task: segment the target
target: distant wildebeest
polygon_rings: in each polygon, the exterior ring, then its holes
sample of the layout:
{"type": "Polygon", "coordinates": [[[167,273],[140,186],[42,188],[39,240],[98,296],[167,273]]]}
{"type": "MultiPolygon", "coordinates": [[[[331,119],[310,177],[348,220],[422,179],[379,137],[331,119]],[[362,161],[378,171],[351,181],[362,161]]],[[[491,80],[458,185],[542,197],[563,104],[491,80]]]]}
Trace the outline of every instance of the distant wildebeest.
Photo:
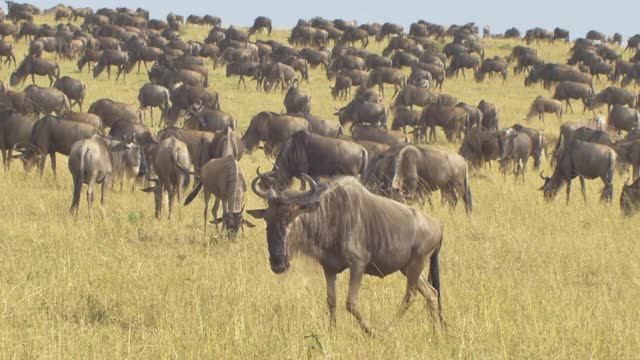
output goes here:
{"type": "Polygon", "coordinates": [[[201,166],[212,157],[221,157],[219,156],[208,156],[209,148],[215,137],[219,133],[215,133],[206,131],[184,129],[173,127],[169,127],[160,131],[157,135],[158,140],[163,140],[172,136],[186,144],[189,152],[190,159],[195,171],[196,180],[199,177],[201,166]]]}
{"type": "Polygon", "coordinates": [[[139,122],[143,122],[144,115],[141,109],[136,105],[119,102],[107,98],[103,98],[95,101],[89,108],[88,113],[96,114],[100,117],[105,127],[110,127],[118,121],[123,120],[129,121],[133,123],[139,122]]]}
{"type": "Polygon", "coordinates": [[[102,55],[102,51],[91,49],[86,49],[84,53],[80,59],[78,60],[77,65],[80,72],[81,72],[84,66],[86,65],[88,70],[88,72],[92,72],[91,63],[97,63],[102,55]]]}
{"type": "Polygon", "coordinates": [[[478,108],[483,114],[481,121],[480,126],[487,128],[487,129],[497,131],[499,128],[499,113],[496,105],[488,102],[483,99],[478,103],[478,108]]]}
{"type": "Polygon", "coordinates": [[[468,122],[465,126],[465,131],[468,131],[469,128],[473,126],[482,126],[483,116],[484,116],[481,110],[474,106],[467,104],[463,102],[460,102],[455,105],[455,107],[461,108],[467,112],[468,116],[468,122]]]}
{"type": "Polygon", "coordinates": [[[489,78],[492,79],[494,73],[499,74],[503,79],[503,81],[506,81],[508,73],[506,60],[500,57],[495,57],[484,60],[475,75],[475,81],[482,82],[487,74],[489,74],[489,78]]]}
{"type": "Polygon", "coordinates": [[[282,143],[283,143],[296,132],[310,129],[309,122],[304,118],[263,111],[254,116],[251,120],[249,125],[242,138],[246,150],[250,153],[258,146],[260,142],[264,142],[264,150],[267,155],[274,155],[282,143]]]}
{"type": "Polygon", "coordinates": [[[612,130],[619,132],[623,130],[629,132],[634,130],[640,128],[640,113],[638,110],[634,109],[621,105],[613,105],[609,113],[608,118],[608,124],[612,130]]]}
{"type": "Polygon", "coordinates": [[[269,35],[271,35],[272,29],[272,24],[271,19],[268,18],[264,16],[258,16],[254,21],[253,26],[248,30],[248,34],[251,35],[258,31],[258,30],[265,29],[267,30],[269,35]]]}
{"type": "Polygon", "coordinates": [[[34,123],[31,135],[30,143],[28,147],[17,156],[25,162],[31,161],[35,157],[39,156],[38,171],[42,177],[47,156],[51,157],[51,166],[55,177],[56,175],[56,159],[55,154],[58,153],[68,156],[72,146],[75,142],[100,133],[99,129],[89,124],[63,120],[51,115],[47,115],[34,123]]]}
{"type": "Polygon", "coordinates": [[[499,132],[480,127],[474,127],[469,129],[459,150],[459,154],[465,158],[475,169],[479,168],[485,163],[490,163],[490,161],[498,160],[504,152],[504,140],[499,132]]]}
{"type": "Polygon", "coordinates": [[[344,127],[347,123],[351,123],[351,127],[364,123],[368,124],[372,124],[377,126],[386,127],[388,116],[388,112],[384,104],[355,99],[333,114],[338,116],[340,124],[344,127]]]}
{"type": "Polygon", "coordinates": [[[84,100],[87,91],[84,83],[79,80],[74,79],[68,76],[64,76],[56,80],[52,87],[57,89],[64,93],[71,102],[70,107],[72,107],[77,104],[79,107],[81,113],[84,100]]]}
{"type": "Polygon", "coordinates": [[[142,190],[146,192],[153,192],[155,200],[155,217],[160,219],[162,212],[165,192],[168,196],[168,217],[171,218],[174,200],[177,197],[180,202],[184,190],[187,189],[190,181],[190,173],[191,163],[187,145],[173,137],[169,137],[152,146],[150,157],[150,164],[157,175],[157,179],[152,179],[156,184],[152,187],[142,190]]]}
{"type": "Polygon", "coordinates": [[[535,160],[533,165],[536,170],[541,166],[542,160],[543,155],[546,155],[546,149],[547,141],[543,130],[534,129],[525,127],[519,124],[516,124],[511,127],[515,132],[526,134],[530,138],[532,147],[531,148],[530,156],[535,160]]]}
{"type": "Polygon", "coordinates": [[[233,75],[238,75],[239,77],[237,88],[240,89],[240,82],[244,85],[246,91],[246,84],[244,76],[256,78],[256,81],[259,74],[259,68],[260,64],[257,62],[247,61],[249,62],[231,62],[226,64],[226,77],[230,77],[233,75]]]}
{"type": "Polygon", "coordinates": [[[563,110],[562,102],[558,100],[546,98],[542,96],[538,96],[532,103],[526,118],[527,122],[536,115],[540,121],[544,122],[544,113],[554,113],[558,120],[562,120],[563,110]]]}
{"type": "Polygon", "coordinates": [[[311,189],[307,192],[264,190],[258,188],[259,177],[252,182],[252,189],[260,197],[268,201],[268,208],[260,210],[247,210],[255,218],[264,219],[267,224],[267,235],[271,270],[276,273],[287,272],[290,266],[290,257],[298,248],[322,264],[327,283],[327,300],[331,325],[335,327],[336,297],[336,278],[338,273],[350,268],[350,282],[347,309],[357,320],[364,331],[371,334],[371,329],[357,309],[357,298],[364,274],[382,277],[400,270],[407,276],[407,291],[397,317],[406,312],[416,291],[425,297],[430,308],[432,318],[443,323],[440,295],[440,283],[438,257],[442,241],[442,224],[402,204],[373,195],[355,180],[347,178],[338,180],[329,185],[323,183],[317,184],[310,178],[311,189]],[[428,280],[421,275],[427,257],[431,259],[428,280]],[[338,216],[336,209],[344,209],[347,216],[338,216]],[[360,229],[347,236],[344,229],[360,229]],[[320,249],[339,249],[335,252],[311,250],[320,249]],[[328,223],[333,224],[329,230],[325,229],[328,223]],[[394,249],[392,253],[380,249],[394,249]]]}
{"type": "Polygon", "coordinates": [[[4,57],[6,57],[4,64],[9,64],[10,67],[11,65],[12,60],[15,68],[16,67],[17,67],[16,59],[13,50],[14,47],[13,44],[7,43],[2,40],[0,40],[0,60],[4,57]]]}
{"type": "Polygon", "coordinates": [[[431,191],[440,190],[442,195],[442,204],[447,203],[454,209],[459,197],[463,198],[466,213],[472,213],[472,196],[468,181],[468,171],[466,162],[460,155],[442,150],[412,145],[403,146],[399,145],[389,151],[394,154],[395,165],[392,170],[391,187],[395,190],[412,197],[416,195],[426,195],[431,205],[431,191]]]}
{"type": "MultiPolygon", "coordinates": [[[[32,127],[37,119],[31,115],[22,114],[13,110],[2,110],[0,113],[0,149],[2,152],[2,158],[5,171],[9,171],[11,161],[14,149],[23,149],[28,146],[31,140],[32,127]]],[[[29,172],[35,164],[35,157],[23,162],[24,170],[29,172]]]]}
{"type": "Polygon", "coordinates": [[[620,204],[622,211],[625,216],[630,216],[637,212],[640,207],[640,178],[637,178],[631,185],[626,179],[621,192],[620,204]]]}
{"type": "Polygon", "coordinates": [[[556,27],[554,30],[553,37],[553,41],[558,40],[563,40],[568,43],[569,41],[570,43],[570,38],[569,34],[570,34],[568,30],[556,27]]]}
{"type": "Polygon", "coordinates": [[[420,123],[424,130],[429,129],[428,142],[436,142],[436,126],[442,127],[449,142],[462,139],[462,134],[469,119],[469,115],[464,109],[442,104],[433,104],[423,109],[420,121],[420,123]]]}
{"type": "Polygon", "coordinates": [[[583,197],[586,203],[586,191],[584,179],[592,179],[601,178],[605,185],[601,195],[601,200],[610,203],[613,195],[613,179],[617,156],[616,152],[608,146],[579,140],[574,140],[568,144],[564,148],[558,159],[558,162],[551,177],[544,177],[541,172],[540,176],[545,181],[540,190],[543,191],[545,200],[550,200],[554,198],[565,183],[567,187],[567,195],[566,202],[569,203],[571,186],[572,178],[579,177],[581,184],[581,189],[583,197]]]}
{"type": "Polygon", "coordinates": [[[11,86],[15,86],[22,82],[23,86],[28,75],[31,75],[32,83],[35,83],[35,75],[48,77],[50,82],[49,87],[60,77],[60,67],[56,62],[31,56],[27,56],[10,76],[10,82],[11,86]]]}
{"type": "Polygon", "coordinates": [[[399,91],[394,103],[394,106],[407,106],[411,108],[415,105],[423,107],[436,103],[438,99],[437,95],[429,91],[428,89],[411,85],[407,85],[399,91]]]}
{"type": "Polygon", "coordinates": [[[554,94],[553,99],[560,101],[565,101],[566,107],[571,109],[572,113],[575,112],[571,104],[571,99],[578,99],[582,100],[584,107],[583,112],[586,112],[588,99],[594,95],[594,93],[591,87],[587,85],[570,81],[563,81],[558,84],[555,90],[554,94]]]}
{"type": "Polygon", "coordinates": [[[603,44],[606,40],[606,35],[603,33],[595,30],[591,30],[587,32],[586,37],[588,39],[594,41],[599,41],[603,44]]]}
{"type": "Polygon", "coordinates": [[[532,155],[533,147],[531,139],[525,132],[517,132],[510,129],[506,132],[506,138],[504,146],[504,152],[499,160],[501,173],[502,172],[505,176],[510,164],[513,166],[513,172],[515,175],[515,182],[521,176],[524,184],[528,158],[532,155]]]}
{"type": "Polygon", "coordinates": [[[624,89],[613,86],[611,86],[604,89],[600,92],[586,99],[586,103],[589,108],[593,110],[605,104],[607,105],[607,111],[610,112],[613,105],[627,105],[631,108],[635,108],[637,104],[637,94],[624,89]]]}
{"type": "Polygon", "coordinates": [[[24,89],[25,97],[25,107],[33,112],[37,115],[41,114],[44,115],[54,113],[57,115],[61,115],[65,111],[70,110],[70,104],[69,100],[65,94],[59,90],[54,88],[46,88],[31,84],[24,89]]]}
{"type": "Polygon", "coordinates": [[[237,121],[229,114],[223,111],[206,108],[200,111],[195,111],[189,108],[189,117],[186,117],[184,127],[186,129],[206,131],[215,132],[223,130],[228,127],[232,129],[237,129],[237,121]]]}
{"type": "Polygon", "coordinates": [[[61,120],[73,121],[78,122],[90,124],[99,129],[104,130],[100,117],[94,114],[84,113],[80,112],[64,111],[60,117],[61,120]]]}
{"type": "Polygon", "coordinates": [[[593,85],[591,76],[583,73],[576,69],[568,65],[551,63],[547,64],[541,64],[533,67],[524,81],[525,86],[530,86],[543,80],[543,88],[550,89],[551,85],[555,83],[568,81],[583,84],[589,86],[593,90],[593,85]]]}
{"type": "Polygon", "coordinates": [[[116,82],[121,74],[126,81],[126,66],[129,61],[128,54],[125,52],[117,50],[110,50],[108,49],[103,51],[99,59],[97,64],[93,70],[93,77],[97,78],[104,70],[106,68],[109,80],[111,75],[111,65],[116,66],[117,70],[116,78],[116,82]]]}
{"type": "Polygon", "coordinates": [[[351,96],[352,79],[349,77],[341,75],[337,75],[335,81],[334,86],[330,88],[332,96],[334,100],[338,98],[342,100],[346,100],[348,96],[351,96]]]}
{"type": "Polygon", "coordinates": [[[153,128],[153,107],[159,107],[161,111],[160,124],[164,121],[169,110],[170,94],[168,90],[162,86],[146,83],[139,90],[138,100],[141,109],[150,108],[151,120],[151,125],[153,128]]]}
{"type": "Polygon", "coordinates": [[[146,168],[140,165],[141,153],[141,148],[137,144],[107,138],[101,135],[95,135],[75,142],[72,146],[69,155],[68,165],[73,181],[73,192],[70,213],[77,216],[81,193],[82,184],[88,184],[87,200],[90,217],[94,195],[94,186],[102,184],[100,206],[104,216],[104,198],[106,188],[112,178],[113,173],[127,164],[134,163],[139,164],[135,170],[137,174],[141,176],[145,174],[146,168]],[[135,160],[128,160],[124,158],[131,158],[135,160]]]}
{"type": "Polygon", "coordinates": [[[410,126],[415,128],[419,126],[419,122],[421,115],[421,111],[413,110],[406,107],[397,106],[393,109],[394,113],[391,130],[402,130],[406,135],[407,131],[405,127],[410,126]]]}
{"type": "Polygon", "coordinates": [[[284,100],[284,104],[287,114],[295,114],[297,113],[306,114],[310,113],[310,109],[311,97],[302,91],[298,87],[298,83],[296,80],[288,90],[285,96],[284,100]]]}
{"type": "Polygon", "coordinates": [[[465,73],[464,69],[471,69],[474,71],[474,75],[477,73],[480,66],[480,60],[474,55],[463,53],[454,56],[451,61],[446,71],[447,77],[451,77],[455,74],[457,79],[460,70],[462,70],[463,78],[465,78],[465,73]]]}

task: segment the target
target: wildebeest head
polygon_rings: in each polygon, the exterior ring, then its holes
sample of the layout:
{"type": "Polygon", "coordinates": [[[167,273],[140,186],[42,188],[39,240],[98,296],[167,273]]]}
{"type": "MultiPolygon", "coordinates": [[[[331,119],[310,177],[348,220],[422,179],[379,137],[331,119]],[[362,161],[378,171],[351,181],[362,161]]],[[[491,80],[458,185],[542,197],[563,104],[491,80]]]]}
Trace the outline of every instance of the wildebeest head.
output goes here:
{"type": "Polygon", "coordinates": [[[311,213],[318,209],[321,197],[328,187],[325,183],[316,184],[314,180],[306,174],[302,174],[302,178],[310,184],[310,190],[306,191],[299,191],[287,190],[279,192],[270,187],[268,190],[263,190],[258,187],[258,182],[262,180],[262,177],[258,177],[253,180],[251,185],[254,192],[260,197],[268,201],[268,207],[264,209],[248,210],[247,212],[252,216],[256,218],[265,220],[267,227],[267,239],[270,265],[273,272],[278,274],[286,272],[290,267],[289,253],[288,249],[287,238],[291,226],[298,216],[307,213],[311,213]]]}
{"type": "Polygon", "coordinates": [[[633,184],[629,184],[629,179],[627,179],[624,184],[622,190],[620,201],[621,210],[625,216],[631,216],[637,211],[640,206],[640,180],[636,179],[633,184]]]}
{"type": "Polygon", "coordinates": [[[23,165],[25,172],[29,173],[37,163],[40,155],[36,148],[31,145],[25,148],[23,147],[14,146],[14,150],[20,153],[11,157],[15,158],[19,158],[23,165]]]}
{"type": "Polygon", "coordinates": [[[538,190],[543,191],[545,201],[552,201],[561,189],[564,183],[561,179],[557,176],[548,177],[543,175],[543,171],[541,171],[540,176],[544,181],[543,186],[538,190]]]}

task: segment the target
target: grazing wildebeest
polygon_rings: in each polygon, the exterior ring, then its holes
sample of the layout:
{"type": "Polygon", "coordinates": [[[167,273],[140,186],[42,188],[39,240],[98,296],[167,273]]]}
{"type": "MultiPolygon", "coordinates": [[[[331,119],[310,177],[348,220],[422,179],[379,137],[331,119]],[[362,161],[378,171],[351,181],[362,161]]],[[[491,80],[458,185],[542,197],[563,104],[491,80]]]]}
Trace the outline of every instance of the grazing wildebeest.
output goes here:
{"type": "Polygon", "coordinates": [[[0,40],[0,60],[4,57],[6,57],[4,64],[9,64],[10,67],[11,65],[11,61],[13,61],[14,67],[17,67],[17,64],[15,56],[13,52],[13,44],[11,44],[7,43],[2,40],[0,40]]]}
{"type": "Polygon", "coordinates": [[[334,86],[330,88],[333,99],[339,98],[342,100],[346,100],[348,96],[351,96],[352,78],[342,75],[337,75],[336,77],[334,86]]]}
{"type": "Polygon", "coordinates": [[[637,104],[637,94],[631,92],[627,90],[613,86],[609,86],[597,94],[586,99],[586,103],[589,109],[595,109],[607,103],[607,111],[610,112],[613,105],[627,105],[631,108],[635,108],[637,104]]]}
{"type": "Polygon", "coordinates": [[[302,180],[302,174],[306,174],[316,179],[323,177],[333,177],[343,175],[356,176],[364,174],[368,160],[368,155],[366,150],[358,144],[348,140],[326,137],[311,133],[305,129],[294,134],[282,144],[277,155],[274,167],[269,178],[269,185],[281,190],[287,188],[292,184],[294,177],[302,180]]]}
{"type": "Polygon", "coordinates": [[[451,77],[455,74],[457,79],[460,70],[462,70],[463,78],[466,78],[464,68],[471,69],[474,71],[474,75],[476,74],[479,68],[480,64],[479,58],[474,55],[469,54],[465,53],[461,53],[454,56],[451,61],[446,71],[447,77],[451,77]]]}
{"type": "Polygon", "coordinates": [[[60,77],[60,69],[58,64],[54,61],[39,58],[31,56],[27,56],[10,76],[10,85],[15,86],[22,82],[23,86],[28,75],[31,75],[32,83],[35,83],[35,75],[43,76],[47,76],[50,82],[49,87],[60,77]]]}
{"type": "Polygon", "coordinates": [[[81,113],[84,100],[86,96],[86,87],[84,83],[79,80],[74,79],[68,76],[64,76],[59,79],[53,84],[53,88],[57,89],[64,93],[70,101],[75,101],[70,104],[70,108],[77,104],[78,105],[81,113]]]}
{"type": "Polygon", "coordinates": [[[153,128],[153,107],[159,107],[161,111],[160,123],[165,120],[165,118],[169,110],[170,95],[169,90],[162,86],[146,83],[140,88],[138,98],[141,110],[142,109],[150,108],[151,120],[151,125],[153,128]]]}
{"type": "Polygon", "coordinates": [[[544,177],[542,171],[540,175],[545,182],[539,190],[543,191],[545,200],[553,200],[566,181],[567,189],[567,195],[566,202],[569,203],[570,196],[571,182],[576,176],[580,178],[582,195],[586,203],[586,196],[585,179],[592,179],[601,178],[605,186],[601,195],[601,200],[610,203],[613,195],[613,179],[617,156],[616,152],[608,146],[579,140],[575,139],[566,145],[558,158],[558,162],[551,177],[544,177]]]}
{"type": "Polygon", "coordinates": [[[533,144],[529,135],[523,132],[516,132],[511,129],[506,132],[506,138],[504,146],[504,152],[499,160],[501,173],[502,172],[505,176],[510,164],[513,166],[513,172],[515,175],[515,182],[521,175],[524,184],[528,158],[532,155],[533,149],[533,144]]]}
{"type": "Polygon", "coordinates": [[[54,113],[57,115],[61,115],[65,111],[70,110],[70,104],[69,100],[65,94],[59,90],[54,88],[46,88],[31,84],[24,91],[25,95],[24,102],[26,108],[29,109],[37,115],[42,114],[44,115],[54,113]]]}
{"type": "Polygon", "coordinates": [[[525,86],[529,87],[542,80],[544,88],[549,89],[553,83],[568,81],[588,85],[593,90],[592,77],[568,65],[550,63],[548,64],[541,64],[533,67],[524,81],[525,86]]]}
{"type": "Polygon", "coordinates": [[[187,197],[184,204],[186,206],[195,198],[202,188],[204,188],[204,232],[206,235],[209,202],[212,194],[215,198],[212,214],[214,219],[212,223],[217,225],[223,223],[223,229],[227,229],[233,235],[239,231],[242,225],[246,225],[251,228],[255,226],[243,218],[244,206],[244,197],[247,189],[244,175],[238,161],[230,154],[220,158],[212,159],[202,166],[200,178],[194,189],[187,197]],[[218,218],[218,209],[222,202],[222,218],[218,218]]]}
{"type": "Polygon", "coordinates": [[[572,113],[574,113],[574,110],[571,104],[570,99],[581,99],[583,103],[584,107],[583,112],[586,112],[587,107],[587,99],[594,95],[593,89],[587,85],[570,81],[562,81],[557,86],[554,94],[553,99],[566,102],[566,107],[571,109],[572,113]]]}
{"type": "Polygon", "coordinates": [[[358,125],[353,127],[352,132],[352,136],[354,140],[360,140],[371,141],[391,146],[401,144],[409,143],[409,139],[406,134],[399,130],[390,130],[367,125],[358,125]]]}
{"type": "Polygon", "coordinates": [[[269,92],[271,90],[275,91],[279,84],[282,92],[291,85],[294,81],[298,79],[294,68],[288,65],[280,63],[275,63],[271,68],[270,72],[264,76],[264,88],[265,92],[269,92]]]}
{"type": "Polygon", "coordinates": [[[126,79],[126,66],[129,62],[129,58],[127,53],[119,50],[115,50],[105,49],[99,59],[97,64],[93,70],[93,77],[97,78],[104,70],[106,68],[109,80],[110,79],[111,69],[111,65],[116,66],[117,72],[115,80],[117,81],[120,75],[122,74],[125,81],[126,79]]]}
{"type": "Polygon", "coordinates": [[[97,114],[101,119],[104,127],[110,127],[118,121],[123,120],[129,121],[133,123],[139,122],[143,122],[144,115],[141,109],[136,105],[119,102],[109,99],[103,98],[95,101],[89,108],[88,113],[97,114]]]}
{"type": "Polygon", "coordinates": [[[198,112],[191,109],[188,110],[190,116],[185,119],[184,129],[186,129],[206,131],[215,132],[223,130],[228,127],[234,130],[237,129],[237,121],[229,114],[223,111],[206,108],[198,112]]]}
{"type": "Polygon", "coordinates": [[[496,56],[496,57],[484,60],[475,75],[476,82],[482,82],[488,73],[491,80],[496,72],[498,74],[503,78],[503,82],[506,81],[508,73],[507,66],[507,61],[500,57],[496,56]]]}
{"type": "Polygon", "coordinates": [[[496,105],[488,102],[483,99],[478,103],[478,109],[482,112],[482,116],[480,126],[487,128],[487,129],[497,131],[499,127],[499,115],[498,110],[496,105]]]}
{"type": "Polygon", "coordinates": [[[56,159],[55,154],[60,153],[68,156],[72,146],[75,142],[96,134],[100,134],[100,130],[92,125],[84,123],[62,120],[51,115],[47,115],[34,123],[31,135],[30,143],[26,149],[19,155],[13,157],[18,157],[27,162],[37,156],[40,156],[38,167],[40,176],[43,175],[47,154],[51,159],[51,166],[55,177],[56,174],[56,159]]]}
{"type": "Polygon", "coordinates": [[[640,127],[640,113],[638,110],[632,109],[622,105],[613,105],[609,113],[608,118],[608,123],[611,129],[615,131],[619,132],[623,130],[629,132],[640,127]]]}
{"type": "Polygon", "coordinates": [[[264,111],[259,113],[252,118],[248,127],[242,138],[246,150],[250,153],[256,149],[261,141],[264,142],[264,150],[267,155],[274,155],[279,147],[284,142],[295,133],[301,130],[310,130],[310,123],[304,118],[264,111]]]}
{"type": "Polygon", "coordinates": [[[239,89],[241,82],[244,86],[246,91],[246,83],[244,77],[246,76],[256,78],[258,77],[260,64],[257,62],[248,61],[250,62],[231,62],[226,64],[226,77],[230,77],[233,75],[238,75],[239,77],[237,88],[239,89]]]}
{"type": "Polygon", "coordinates": [[[260,197],[268,201],[268,208],[260,210],[247,210],[255,218],[264,219],[267,225],[267,235],[271,270],[276,273],[283,273],[289,270],[291,254],[300,251],[314,258],[322,265],[327,283],[327,300],[331,325],[335,326],[336,298],[336,278],[338,273],[350,268],[350,283],[346,309],[358,320],[361,327],[366,333],[371,334],[371,329],[357,309],[358,294],[364,274],[383,277],[399,270],[407,277],[407,290],[398,315],[402,316],[408,308],[416,290],[427,300],[434,320],[438,319],[444,325],[440,297],[440,283],[438,258],[442,240],[442,225],[430,218],[405,205],[373,195],[356,180],[349,178],[338,179],[330,185],[323,183],[318,184],[307,176],[311,186],[310,191],[302,192],[289,190],[278,192],[272,189],[265,191],[258,188],[259,177],[252,182],[252,189],[260,197]],[[428,281],[421,274],[427,258],[431,258],[428,281]],[[358,229],[348,235],[346,229],[358,229]],[[326,224],[333,224],[328,230],[326,224]],[[321,249],[338,249],[333,251],[321,249]]]}
{"type": "Polygon", "coordinates": [[[471,166],[477,169],[481,167],[485,163],[499,159],[504,152],[504,140],[501,136],[500,132],[491,130],[481,127],[474,127],[469,129],[459,150],[459,154],[468,161],[470,162],[471,166]]]}
{"type": "Polygon", "coordinates": [[[295,114],[297,113],[306,114],[310,113],[310,109],[311,97],[302,91],[298,87],[298,82],[296,81],[290,86],[284,99],[284,104],[287,114],[295,114]]]}
{"type": "Polygon", "coordinates": [[[455,140],[461,140],[463,131],[466,125],[469,121],[469,114],[463,109],[448,105],[438,104],[433,104],[423,109],[420,121],[421,128],[430,130],[428,138],[428,141],[432,142],[436,142],[436,126],[442,127],[445,132],[447,140],[451,142],[455,140]]]}
{"type": "Polygon", "coordinates": [[[395,100],[394,106],[407,106],[411,108],[415,105],[423,107],[436,103],[438,99],[438,96],[431,92],[427,88],[412,86],[414,85],[407,85],[399,92],[395,100]]]}
{"type": "Polygon", "coordinates": [[[102,55],[102,51],[97,50],[93,49],[87,48],[81,58],[78,60],[77,65],[80,72],[81,72],[84,66],[87,65],[88,72],[92,71],[91,67],[91,63],[95,62],[97,63],[102,55]]]}
{"type": "Polygon", "coordinates": [[[538,96],[532,103],[526,118],[527,122],[528,121],[535,116],[540,120],[544,122],[544,113],[554,113],[558,120],[562,120],[563,110],[562,102],[558,100],[546,98],[542,96],[538,96]]]}
{"type": "Polygon", "coordinates": [[[391,127],[391,130],[402,130],[406,135],[407,131],[405,127],[410,126],[415,128],[419,125],[419,121],[421,116],[421,111],[416,110],[412,110],[406,107],[397,106],[393,109],[394,111],[394,115],[391,127]]]}
{"type": "Polygon", "coordinates": [[[168,195],[168,217],[171,218],[174,200],[176,196],[180,202],[184,190],[188,187],[190,179],[190,173],[191,163],[187,145],[172,136],[160,141],[156,145],[152,145],[150,152],[150,164],[157,175],[157,179],[152,179],[157,185],[142,190],[145,192],[153,192],[155,199],[155,217],[159,219],[162,213],[165,191],[168,195]]]}
{"type": "Polygon", "coordinates": [[[258,31],[258,30],[265,29],[267,30],[269,35],[271,35],[272,29],[272,20],[267,17],[263,16],[259,16],[255,18],[255,19],[252,27],[248,30],[248,34],[251,35],[258,31]]]}
{"type": "Polygon", "coordinates": [[[377,126],[386,127],[388,116],[388,112],[383,103],[360,100],[356,98],[344,107],[333,114],[338,116],[340,124],[344,127],[347,123],[351,123],[351,127],[364,123],[376,125],[377,126]]]}
{"type": "Polygon", "coordinates": [[[630,216],[636,213],[640,207],[640,178],[637,178],[632,184],[628,184],[629,180],[627,179],[624,184],[622,189],[620,201],[621,210],[625,216],[630,216]]]}
{"type": "MultiPolygon", "coordinates": [[[[36,120],[33,116],[22,114],[12,110],[2,110],[0,113],[0,149],[2,152],[3,163],[5,171],[9,171],[13,150],[20,148],[25,148],[30,143],[32,130],[34,124],[36,120]]],[[[23,162],[24,170],[29,172],[35,164],[35,157],[23,162]]]]}
{"type": "Polygon", "coordinates": [[[380,68],[376,68],[371,71],[368,78],[367,87],[371,88],[376,85],[380,88],[378,89],[384,98],[384,84],[390,84],[394,85],[394,93],[392,97],[393,99],[402,87],[406,86],[406,78],[403,72],[398,69],[392,68],[387,68],[384,67],[380,68]]]}
{"type": "Polygon", "coordinates": [[[390,150],[395,162],[392,168],[391,187],[402,194],[407,194],[411,197],[415,196],[426,195],[430,204],[432,204],[431,191],[440,190],[442,195],[442,203],[448,203],[453,209],[457,204],[459,196],[463,198],[465,209],[469,215],[472,211],[472,196],[468,181],[468,169],[464,158],[457,154],[438,149],[409,145],[403,146],[396,146],[390,150]]]}

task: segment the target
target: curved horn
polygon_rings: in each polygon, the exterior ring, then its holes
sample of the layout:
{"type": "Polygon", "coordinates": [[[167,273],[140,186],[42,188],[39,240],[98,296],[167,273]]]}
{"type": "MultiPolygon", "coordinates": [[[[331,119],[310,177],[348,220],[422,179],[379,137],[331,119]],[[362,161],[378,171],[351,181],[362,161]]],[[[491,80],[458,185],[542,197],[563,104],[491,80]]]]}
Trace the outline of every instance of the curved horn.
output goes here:
{"type": "Polygon", "coordinates": [[[264,199],[269,199],[271,194],[267,191],[260,190],[257,186],[257,182],[261,180],[261,176],[258,177],[254,178],[254,179],[251,184],[251,187],[254,193],[258,196],[264,199]]]}
{"type": "Polygon", "coordinates": [[[540,177],[544,180],[546,181],[546,180],[550,179],[550,178],[543,175],[544,170],[543,169],[540,173],[540,177]]]}

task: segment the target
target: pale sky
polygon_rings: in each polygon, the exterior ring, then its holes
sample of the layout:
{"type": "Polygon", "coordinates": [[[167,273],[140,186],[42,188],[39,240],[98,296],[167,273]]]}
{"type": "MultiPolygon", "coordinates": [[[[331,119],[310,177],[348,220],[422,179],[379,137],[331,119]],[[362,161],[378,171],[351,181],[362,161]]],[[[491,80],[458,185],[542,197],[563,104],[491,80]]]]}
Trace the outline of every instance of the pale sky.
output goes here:
{"type": "MultiPolygon", "coordinates": [[[[256,16],[263,15],[272,18],[274,28],[280,29],[292,27],[299,18],[308,18],[320,16],[330,19],[340,18],[348,20],[355,19],[359,24],[367,22],[393,22],[403,24],[407,32],[409,24],[421,19],[444,25],[459,24],[474,21],[481,27],[488,24],[494,33],[503,31],[514,26],[522,31],[537,26],[553,30],[556,26],[570,30],[572,39],[579,36],[584,36],[588,30],[598,30],[610,35],[618,31],[626,37],[640,32],[640,1],[626,0],[593,1],[535,0],[528,1],[480,0],[410,1],[396,0],[376,1],[332,0],[300,0],[294,1],[272,0],[250,1],[219,0],[211,1],[185,0],[147,0],[125,1],[67,0],[65,4],[76,6],[89,6],[95,8],[125,6],[133,8],[142,7],[151,11],[151,17],[164,19],[169,11],[186,16],[193,13],[200,15],[209,14],[222,17],[223,26],[231,25],[250,26],[256,16]]],[[[53,0],[30,1],[44,9],[61,2],[53,0]]]]}

